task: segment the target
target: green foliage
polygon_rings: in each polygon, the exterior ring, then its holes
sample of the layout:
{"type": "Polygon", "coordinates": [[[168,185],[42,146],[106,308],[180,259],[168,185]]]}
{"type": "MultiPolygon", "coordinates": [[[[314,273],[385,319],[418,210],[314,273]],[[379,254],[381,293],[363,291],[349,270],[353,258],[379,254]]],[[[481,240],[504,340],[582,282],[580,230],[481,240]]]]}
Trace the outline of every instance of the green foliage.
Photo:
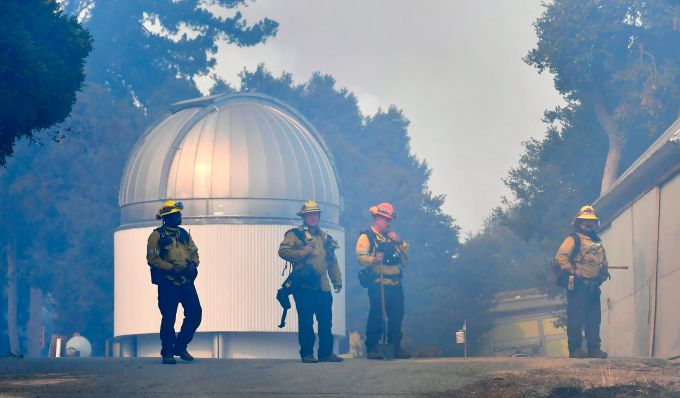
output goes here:
{"type": "Polygon", "coordinates": [[[118,186],[121,170],[134,143],[147,122],[141,111],[125,101],[114,98],[105,87],[89,84],[79,96],[68,122],[74,132],[55,145],[31,145],[26,139],[18,143],[15,156],[9,160],[4,174],[0,176],[0,191],[8,193],[2,196],[1,217],[12,227],[5,236],[15,236],[17,244],[17,266],[22,294],[27,294],[29,286],[40,287],[48,296],[48,303],[57,333],[81,332],[93,342],[96,352],[101,352],[103,341],[110,336],[112,328],[113,247],[111,239],[120,218],[117,204],[118,186]]]}
{"type": "Polygon", "coordinates": [[[532,139],[524,143],[525,151],[520,160],[519,165],[511,169],[504,181],[513,194],[513,200],[504,199],[505,210],[499,210],[496,215],[508,225],[519,237],[540,249],[547,255],[551,254],[564,236],[570,232],[571,221],[575,213],[583,204],[592,203],[599,193],[601,171],[604,166],[607,142],[603,135],[593,135],[589,132],[596,128],[594,120],[581,109],[571,107],[557,110],[555,116],[574,124],[561,125],[561,131],[553,124],[542,140],[532,139]]]}
{"type": "MultiPolygon", "coordinates": [[[[547,279],[545,261],[540,252],[523,241],[511,230],[505,226],[497,216],[488,219],[483,230],[467,238],[461,248],[454,265],[454,275],[448,288],[456,293],[457,304],[449,307],[446,319],[467,320],[468,351],[474,354],[486,354],[483,342],[486,333],[492,326],[492,318],[488,311],[495,306],[494,299],[498,292],[535,287],[536,281],[547,279]]],[[[462,355],[462,347],[450,347],[462,355]]]]}
{"type": "Polygon", "coordinates": [[[115,96],[128,98],[153,111],[175,101],[201,96],[192,79],[198,75],[207,75],[215,64],[214,57],[219,39],[241,46],[250,46],[265,42],[267,38],[276,34],[278,23],[266,18],[248,26],[239,11],[232,16],[223,18],[212,13],[218,8],[231,8],[243,4],[246,0],[185,0],[181,1],[131,0],[66,0],[66,8],[72,13],[82,15],[96,40],[96,47],[88,63],[88,81],[108,86],[115,96]],[[155,24],[158,29],[147,29],[148,24],[155,24]]]}
{"type": "MultiPolygon", "coordinates": [[[[622,141],[620,170],[632,163],[661,132],[676,119],[680,106],[680,49],[675,45],[680,38],[680,8],[672,1],[647,2],[643,1],[557,0],[547,5],[544,13],[535,24],[539,40],[535,49],[531,50],[524,61],[542,71],[553,73],[556,88],[565,98],[567,105],[545,113],[548,131],[542,139],[532,139],[524,143],[524,152],[517,166],[511,169],[504,181],[513,196],[503,200],[503,207],[494,211],[493,222],[508,227],[521,241],[515,242],[517,254],[530,254],[523,267],[531,276],[531,283],[553,294],[557,292],[543,259],[552,257],[563,238],[571,232],[571,222],[579,207],[594,201],[600,194],[603,173],[612,142],[622,141]]],[[[467,252],[467,241],[461,252],[460,261],[494,264],[492,251],[478,258],[467,252]]],[[[486,229],[478,239],[492,239],[486,229]]]]}
{"type": "Polygon", "coordinates": [[[538,37],[537,47],[529,52],[524,61],[541,71],[549,71],[554,77],[555,87],[578,113],[580,108],[588,114],[588,118],[597,119],[598,125],[587,119],[584,125],[575,125],[571,111],[558,120],[574,125],[576,129],[590,128],[592,136],[602,132],[614,134],[623,144],[622,163],[612,171],[620,171],[634,160],[678,115],[680,100],[680,49],[676,44],[680,38],[680,7],[675,1],[612,0],[558,0],[546,6],[546,10],[535,24],[538,37]]]}
{"type": "MultiPolygon", "coordinates": [[[[0,99],[0,166],[4,165],[7,157],[12,155],[15,141],[22,137],[33,139],[36,130],[46,129],[64,121],[70,112],[84,79],[84,62],[92,48],[92,37],[74,18],[64,15],[56,1],[36,0],[6,0],[0,6],[0,99]]],[[[50,137],[58,139],[64,131],[54,131],[50,137]]]]}
{"type": "MultiPolygon", "coordinates": [[[[504,181],[512,193],[493,213],[485,229],[465,242],[456,261],[456,269],[462,272],[466,286],[488,298],[498,291],[538,287],[552,295],[562,293],[554,284],[547,263],[564,237],[571,232],[571,222],[579,207],[594,201],[600,194],[603,174],[612,145],[620,142],[621,163],[612,170],[622,169],[632,163],[659,134],[674,121],[680,108],[680,49],[676,44],[680,38],[679,26],[680,8],[671,1],[647,1],[557,0],[546,5],[544,13],[535,24],[538,37],[537,47],[530,51],[524,61],[541,71],[548,71],[553,75],[556,88],[564,97],[568,105],[546,112],[544,120],[549,127],[543,139],[531,139],[524,143],[524,152],[517,166],[511,169],[504,181]]],[[[467,320],[469,332],[484,331],[486,318],[467,320]]],[[[494,304],[480,299],[487,307],[494,304]]]]}
{"type": "MultiPolygon", "coordinates": [[[[88,78],[86,88],[79,96],[70,118],[65,125],[73,131],[58,145],[33,145],[25,140],[20,143],[17,154],[0,176],[0,215],[5,222],[0,234],[0,244],[16,239],[20,297],[19,324],[25,323],[28,309],[25,297],[30,286],[41,288],[47,296],[54,332],[68,334],[76,330],[92,340],[95,354],[102,353],[104,340],[111,337],[113,308],[113,253],[112,236],[119,223],[118,190],[125,163],[134,143],[152,121],[173,101],[197,96],[198,92],[192,79],[194,74],[207,72],[212,65],[208,52],[214,51],[216,40],[223,38],[242,45],[251,45],[275,33],[276,23],[267,19],[248,28],[239,14],[227,19],[220,19],[198,7],[199,1],[143,1],[125,0],[99,1],[76,0],[63,2],[66,11],[79,15],[94,36],[95,49],[87,64],[88,78]],[[196,39],[183,38],[177,41],[148,32],[142,25],[145,12],[157,16],[172,33],[185,26],[202,31],[196,39]]],[[[223,6],[239,4],[244,1],[212,1],[223,6]]]]}
{"type": "Polygon", "coordinates": [[[554,75],[555,87],[568,101],[582,101],[597,92],[606,93],[610,105],[622,104],[636,97],[627,113],[637,108],[639,112],[652,113],[660,112],[667,104],[659,100],[660,83],[670,83],[663,78],[676,79],[677,68],[673,68],[674,61],[680,54],[680,49],[673,45],[680,35],[677,28],[677,19],[680,14],[680,7],[673,1],[658,1],[654,2],[622,0],[607,1],[597,0],[559,0],[546,6],[546,11],[535,24],[538,37],[537,47],[529,52],[525,61],[540,71],[548,70],[554,75]]]}
{"type": "Polygon", "coordinates": [[[562,0],[546,6],[546,11],[536,23],[539,42],[525,60],[540,71],[548,70],[553,74],[556,88],[564,95],[569,105],[546,113],[546,121],[550,126],[543,140],[530,140],[525,145],[525,151],[518,166],[511,170],[505,181],[515,197],[506,203],[505,217],[515,232],[525,240],[532,241],[544,250],[552,250],[568,232],[571,219],[581,205],[592,202],[598,197],[601,172],[605,167],[608,147],[611,143],[604,134],[602,113],[598,113],[598,103],[602,104],[617,133],[624,140],[622,166],[628,166],[675,119],[680,108],[680,51],[675,44],[680,38],[677,21],[680,16],[680,8],[671,1],[648,2],[644,1],[584,1],[562,0]]]}

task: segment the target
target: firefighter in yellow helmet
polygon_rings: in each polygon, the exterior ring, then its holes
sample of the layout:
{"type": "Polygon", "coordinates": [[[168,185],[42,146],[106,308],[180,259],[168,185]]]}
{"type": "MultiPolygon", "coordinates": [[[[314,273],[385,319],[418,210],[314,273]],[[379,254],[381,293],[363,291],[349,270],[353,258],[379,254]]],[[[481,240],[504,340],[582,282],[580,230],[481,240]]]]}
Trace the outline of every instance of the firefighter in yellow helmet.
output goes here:
{"type": "Polygon", "coordinates": [[[292,292],[298,316],[298,337],[302,362],[306,363],[329,362],[341,362],[343,359],[333,354],[332,317],[332,304],[331,283],[337,295],[342,290],[342,274],[334,251],[338,248],[337,242],[327,233],[319,227],[321,209],[317,201],[309,200],[303,204],[297,215],[302,218],[302,225],[287,231],[278,251],[279,256],[292,264],[293,270],[284,285],[289,287],[292,292]],[[314,355],[315,334],[313,327],[314,316],[317,320],[319,340],[318,351],[318,360],[314,355]]]}
{"type": "Polygon", "coordinates": [[[147,261],[150,267],[152,283],[158,285],[158,304],[162,317],[160,331],[162,364],[176,364],[175,355],[186,361],[192,361],[193,357],[187,352],[187,347],[201,322],[202,310],[194,283],[198,273],[197,268],[199,264],[198,250],[189,232],[178,226],[182,223],[181,213],[183,203],[168,199],[161,207],[156,215],[157,219],[162,220],[163,225],[155,229],[148,238],[147,247],[147,261]],[[178,304],[182,304],[184,312],[184,319],[179,333],[176,337],[174,327],[178,304]]]}
{"type": "Polygon", "coordinates": [[[356,246],[356,257],[358,262],[366,268],[359,273],[362,286],[367,287],[370,307],[368,317],[366,331],[366,342],[367,358],[380,360],[385,358],[378,349],[379,339],[386,334],[387,340],[392,347],[394,359],[403,359],[410,358],[410,354],[401,348],[402,333],[401,329],[404,313],[404,296],[402,286],[402,269],[407,266],[408,260],[409,244],[405,241],[394,231],[389,231],[390,223],[398,216],[391,203],[384,202],[370,208],[369,212],[373,217],[373,222],[370,228],[360,233],[356,246]],[[386,316],[388,325],[383,324],[386,316]]]}
{"type": "Polygon", "coordinates": [[[556,254],[555,259],[560,268],[565,275],[564,284],[567,289],[567,329],[569,354],[570,358],[607,358],[607,353],[601,350],[600,329],[601,318],[600,305],[600,285],[606,280],[610,278],[605,250],[597,233],[599,219],[593,207],[588,205],[580,208],[573,221],[574,232],[565,238],[556,254]],[[582,348],[583,332],[584,328],[587,348],[587,354],[582,348]]]}

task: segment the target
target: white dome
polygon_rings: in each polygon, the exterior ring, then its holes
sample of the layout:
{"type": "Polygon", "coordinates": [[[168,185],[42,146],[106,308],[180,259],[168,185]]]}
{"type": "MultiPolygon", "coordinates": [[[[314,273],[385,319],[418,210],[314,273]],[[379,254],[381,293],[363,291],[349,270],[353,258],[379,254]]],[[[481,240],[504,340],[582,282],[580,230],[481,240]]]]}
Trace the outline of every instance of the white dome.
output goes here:
{"type": "Polygon", "coordinates": [[[255,94],[218,95],[173,104],[173,114],[151,126],[136,145],[127,163],[120,190],[119,203],[121,207],[123,225],[154,222],[155,213],[165,199],[184,201],[183,217],[190,223],[202,223],[207,218],[213,222],[232,222],[247,219],[285,219],[296,218],[295,214],[303,202],[310,199],[320,202],[324,213],[324,221],[338,224],[341,205],[340,189],[332,158],[323,141],[310,124],[289,107],[271,98],[255,94]]]}

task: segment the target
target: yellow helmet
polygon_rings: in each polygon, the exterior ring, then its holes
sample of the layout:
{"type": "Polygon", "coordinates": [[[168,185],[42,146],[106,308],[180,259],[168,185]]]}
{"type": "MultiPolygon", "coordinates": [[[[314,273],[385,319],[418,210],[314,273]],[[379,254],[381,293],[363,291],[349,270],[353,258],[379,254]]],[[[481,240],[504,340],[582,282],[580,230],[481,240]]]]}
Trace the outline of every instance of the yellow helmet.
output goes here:
{"type": "Polygon", "coordinates": [[[307,200],[302,206],[299,212],[295,213],[299,216],[302,217],[304,214],[317,212],[320,213],[321,211],[319,204],[316,201],[312,200],[307,200]]]}
{"type": "Polygon", "coordinates": [[[167,200],[169,201],[164,202],[160,209],[158,211],[156,215],[156,219],[160,220],[163,216],[179,212],[183,209],[183,204],[184,203],[172,200],[167,200]]]}
{"type": "Polygon", "coordinates": [[[589,205],[586,205],[581,207],[577,213],[574,221],[579,220],[595,220],[599,221],[599,219],[593,207],[589,205]]]}

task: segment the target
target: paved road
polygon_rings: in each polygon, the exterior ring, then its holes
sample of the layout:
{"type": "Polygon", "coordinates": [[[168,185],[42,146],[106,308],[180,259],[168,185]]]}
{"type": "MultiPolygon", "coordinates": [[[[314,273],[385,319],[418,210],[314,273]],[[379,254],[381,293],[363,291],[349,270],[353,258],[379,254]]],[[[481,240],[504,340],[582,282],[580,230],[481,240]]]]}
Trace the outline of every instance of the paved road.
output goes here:
{"type": "Polygon", "coordinates": [[[223,360],[199,359],[192,363],[181,362],[174,366],[160,364],[160,359],[60,358],[27,359],[1,358],[0,363],[0,397],[93,397],[144,396],[192,397],[217,396],[252,397],[280,396],[293,397],[323,396],[334,397],[371,397],[434,396],[477,382],[493,373],[521,368],[521,362],[468,359],[414,359],[402,361],[370,361],[363,359],[353,359],[340,363],[303,364],[293,360],[223,360]]]}

